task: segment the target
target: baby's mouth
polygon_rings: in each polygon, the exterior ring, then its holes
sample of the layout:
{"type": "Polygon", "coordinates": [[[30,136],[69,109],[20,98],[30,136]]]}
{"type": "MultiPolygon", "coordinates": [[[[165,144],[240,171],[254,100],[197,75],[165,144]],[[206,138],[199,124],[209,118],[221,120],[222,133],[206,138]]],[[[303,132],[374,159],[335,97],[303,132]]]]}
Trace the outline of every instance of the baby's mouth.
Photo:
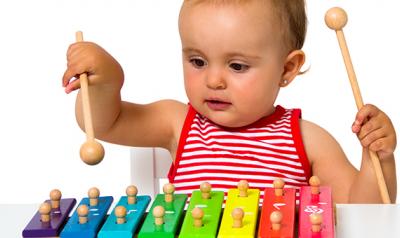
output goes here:
{"type": "Polygon", "coordinates": [[[232,105],[230,102],[227,102],[219,100],[214,99],[210,99],[205,101],[208,107],[213,110],[220,111],[225,110],[232,105]]]}

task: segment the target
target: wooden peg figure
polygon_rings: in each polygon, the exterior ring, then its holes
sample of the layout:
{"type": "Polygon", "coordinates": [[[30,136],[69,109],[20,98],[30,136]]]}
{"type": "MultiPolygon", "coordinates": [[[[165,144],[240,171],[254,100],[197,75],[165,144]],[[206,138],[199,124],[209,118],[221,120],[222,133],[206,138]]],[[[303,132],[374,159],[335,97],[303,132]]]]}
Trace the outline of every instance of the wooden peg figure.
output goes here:
{"type": "Polygon", "coordinates": [[[57,189],[53,189],[53,191],[52,189],[50,193],[51,207],[53,209],[59,209],[60,207],[60,201],[62,196],[61,191],[57,189]]]}
{"type": "Polygon", "coordinates": [[[319,190],[320,185],[320,181],[318,177],[317,176],[313,176],[309,179],[309,183],[311,187],[311,194],[314,195],[318,195],[320,192],[320,188],[319,190]]]}
{"type": "Polygon", "coordinates": [[[97,206],[98,204],[98,198],[100,194],[100,192],[98,188],[94,187],[93,187],[89,189],[88,194],[90,206],[97,206]]]}
{"type": "Polygon", "coordinates": [[[247,191],[249,187],[249,185],[247,181],[248,180],[240,180],[238,184],[239,196],[240,197],[247,197],[248,195],[247,191]]]}
{"type": "Polygon", "coordinates": [[[169,203],[173,202],[173,194],[175,190],[175,188],[173,184],[169,183],[168,183],[163,186],[163,190],[166,204],[167,203],[169,203]]]}
{"type": "Polygon", "coordinates": [[[322,214],[318,213],[314,213],[310,214],[310,222],[312,226],[312,232],[316,233],[321,231],[322,227],[322,214]]]}
{"type": "Polygon", "coordinates": [[[155,223],[156,226],[160,226],[164,224],[164,219],[165,211],[164,207],[160,206],[155,206],[157,207],[154,207],[152,214],[153,214],[155,223]]]}
{"type": "Polygon", "coordinates": [[[283,196],[283,190],[285,183],[283,179],[282,179],[279,178],[275,179],[273,183],[275,195],[276,196],[278,197],[283,196]]]}
{"type": "Polygon", "coordinates": [[[210,199],[211,195],[211,184],[207,182],[202,182],[200,186],[200,190],[202,194],[202,198],[205,199],[210,199]]]}
{"type": "Polygon", "coordinates": [[[233,219],[233,223],[232,227],[235,228],[241,228],[243,224],[242,224],[243,222],[244,212],[242,208],[234,208],[231,214],[233,219]]]}
{"type": "Polygon", "coordinates": [[[41,216],[41,222],[45,223],[50,222],[50,218],[51,206],[49,203],[45,202],[41,204],[39,208],[39,212],[41,216]]]}
{"type": "Polygon", "coordinates": [[[136,204],[137,200],[137,196],[138,190],[136,186],[132,185],[131,185],[127,187],[126,190],[128,204],[133,205],[131,204],[136,204]]]}
{"type": "Polygon", "coordinates": [[[197,207],[196,207],[192,210],[191,214],[192,212],[193,223],[194,227],[196,227],[198,228],[203,226],[203,224],[202,220],[204,216],[204,212],[201,208],[197,207]]]}
{"type": "Polygon", "coordinates": [[[89,209],[87,205],[81,204],[83,205],[81,205],[77,208],[77,212],[79,220],[79,224],[85,224],[89,221],[88,220],[89,209]]]}
{"type": "Polygon", "coordinates": [[[122,224],[126,223],[126,219],[127,209],[123,206],[118,206],[116,207],[114,212],[117,219],[116,218],[116,223],[118,224],[122,224]]]}
{"type": "Polygon", "coordinates": [[[271,211],[270,218],[271,223],[272,227],[272,230],[277,231],[279,231],[281,228],[281,224],[283,217],[282,212],[278,211],[273,211],[272,213],[271,211]]]}

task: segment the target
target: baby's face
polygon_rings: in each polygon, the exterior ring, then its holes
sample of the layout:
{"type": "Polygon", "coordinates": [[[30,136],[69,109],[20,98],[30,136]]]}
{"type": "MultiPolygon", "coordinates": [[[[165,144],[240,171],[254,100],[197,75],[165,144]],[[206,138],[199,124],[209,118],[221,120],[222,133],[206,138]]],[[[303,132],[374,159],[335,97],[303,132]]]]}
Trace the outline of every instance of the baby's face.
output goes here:
{"type": "Polygon", "coordinates": [[[239,127],[248,125],[273,112],[273,105],[279,90],[287,54],[278,21],[270,11],[271,7],[264,1],[250,1],[246,4],[223,4],[201,3],[197,4],[185,3],[181,12],[179,26],[182,44],[185,88],[190,102],[197,111],[219,125],[230,127],[239,127]]]}

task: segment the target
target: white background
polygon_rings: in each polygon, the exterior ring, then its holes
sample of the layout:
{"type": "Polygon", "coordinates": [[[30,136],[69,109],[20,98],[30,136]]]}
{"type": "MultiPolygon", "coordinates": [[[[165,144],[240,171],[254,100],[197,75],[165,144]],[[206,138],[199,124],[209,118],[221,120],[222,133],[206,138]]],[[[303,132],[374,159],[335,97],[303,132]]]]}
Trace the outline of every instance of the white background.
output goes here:
{"type": "MultiPolygon", "coordinates": [[[[89,187],[98,185],[103,195],[122,196],[126,186],[130,184],[129,147],[103,143],[106,151],[105,159],[100,165],[92,167],[86,165],[79,159],[79,148],[86,138],[76,124],[74,114],[75,93],[66,96],[61,85],[61,79],[66,63],[65,55],[68,45],[75,40],[75,30],[83,30],[85,40],[98,42],[120,61],[124,68],[126,80],[122,93],[125,100],[145,103],[164,98],[172,98],[187,102],[183,87],[179,38],[177,28],[177,19],[181,0],[175,0],[102,0],[1,0],[0,5],[0,88],[0,203],[38,203],[45,199],[52,188],[62,189],[64,197],[84,197],[89,187]]],[[[324,25],[324,14],[328,8],[338,5],[346,9],[350,19],[344,30],[365,103],[375,103],[390,116],[398,132],[400,132],[399,82],[399,70],[400,41],[399,18],[400,2],[392,0],[370,0],[366,1],[346,0],[308,0],[309,29],[304,49],[307,55],[306,67],[311,69],[282,91],[277,103],[290,107],[302,108],[304,118],[320,125],[332,133],[342,145],[349,158],[357,168],[361,162],[360,145],[350,129],[356,109],[335,34],[324,25]]],[[[399,158],[399,149],[395,153],[399,158]]]]}

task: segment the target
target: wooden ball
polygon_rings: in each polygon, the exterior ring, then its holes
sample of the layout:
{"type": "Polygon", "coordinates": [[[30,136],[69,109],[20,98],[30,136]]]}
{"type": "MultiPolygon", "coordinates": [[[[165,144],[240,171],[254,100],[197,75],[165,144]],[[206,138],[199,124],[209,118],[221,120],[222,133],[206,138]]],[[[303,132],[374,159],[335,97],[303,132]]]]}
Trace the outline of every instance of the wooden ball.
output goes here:
{"type": "Polygon", "coordinates": [[[320,181],[318,177],[316,176],[312,176],[309,180],[309,184],[312,186],[320,186],[320,181]]]}
{"type": "Polygon", "coordinates": [[[116,217],[118,218],[125,217],[127,213],[127,209],[123,206],[118,206],[116,207],[114,212],[116,217]]]}
{"type": "Polygon", "coordinates": [[[100,192],[98,188],[94,187],[93,187],[89,189],[88,192],[88,197],[91,198],[98,198],[100,194],[100,192]]]}
{"type": "Polygon", "coordinates": [[[57,200],[57,201],[61,199],[62,194],[60,190],[56,189],[52,189],[54,190],[51,190],[50,195],[50,199],[53,200],[57,200]]]}
{"type": "Polygon", "coordinates": [[[165,184],[163,187],[163,191],[165,194],[169,194],[174,193],[175,189],[175,186],[173,184],[169,183],[165,184]]]}
{"type": "Polygon", "coordinates": [[[341,8],[337,7],[333,7],[326,12],[325,17],[325,22],[328,27],[333,30],[340,30],[347,24],[347,20],[348,20],[346,12],[341,8]]]}
{"type": "Polygon", "coordinates": [[[233,209],[231,214],[233,219],[236,220],[238,220],[243,219],[244,215],[244,213],[243,209],[239,208],[234,208],[236,209],[233,209]]]}
{"type": "Polygon", "coordinates": [[[51,210],[51,205],[49,203],[45,202],[44,203],[43,202],[39,208],[39,213],[42,215],[46,215],[50,214],[51,210]]]}
{"type": "Polygon", "coordinates": [[[281,223],[281,222],[283,218],[282,212],[278,211],[273,211],[272,213],[271,211],[270,218],[271,223],[281,223]]]}
{"type": "Polygon", "coordinates": [[[285,183],[283,179],[278,178],[276,179],[275,179],[273,183],[273,187],[276,189],[282,189],[284,187],[285,183]]]}
{"type": "Polygon", "coordinates": [[[127,196],[136,196],[138,192],[138,190],[136,186],[132,185],[131,185],[126,188],[126,192],[127,196]]]}
{"type": "Polygon", "coordinates": [[[248,181],[246,180],[240,180],[238,184],[238,189],[241,190],[247,190],[249,187],[248,181]]]}
{"type": "Polygon", "coordinates": [[[78,216],[84,217],[88,215],[89,213],[89,211],[88,206],[83,204],[84,205],[80,205],[77,209],[77,212],[78,216]]]}
{"type": "Polygon", "coordinates": [[[155,218],[159,218],[164,216],[165,212],[165,210],[163,206],[158,206],[154,207],[154,208],[152,213],[155,218]]]}
{"type": "Polygon", "coordinates": [[[104,157],[105,152],[103,147],[101,144],[94,140],[90,141],[87,141],[83,144],[82,145],[80,149],[80,156],[83,162],[84,162],[89,165],[95,165],[101,162],[104,157]]]}
{"type": "Polygon", "coordinates": [[[309,219],[310,217],[310,222],[312,226],[312,231],[315,232],[320,232],[322,227],[320,226],[322,226],[323,218],[321,214],[319,213],[311,213],[309,219]]]}
{"type": "Polygon", "coordinates": [[[200,191],[203,193],[209,193],[211,190],[211,184],[207,182],[202,182],[204,183],[201,183],[200,187],[200,191]]]}
{"type": "Polygon", "coordinates": [[[204,211],[200,208],[199,207],[195,207],[192,211],[191,213],[194,220],[195,219],[202,219],[204,215],[204,211]]]}

